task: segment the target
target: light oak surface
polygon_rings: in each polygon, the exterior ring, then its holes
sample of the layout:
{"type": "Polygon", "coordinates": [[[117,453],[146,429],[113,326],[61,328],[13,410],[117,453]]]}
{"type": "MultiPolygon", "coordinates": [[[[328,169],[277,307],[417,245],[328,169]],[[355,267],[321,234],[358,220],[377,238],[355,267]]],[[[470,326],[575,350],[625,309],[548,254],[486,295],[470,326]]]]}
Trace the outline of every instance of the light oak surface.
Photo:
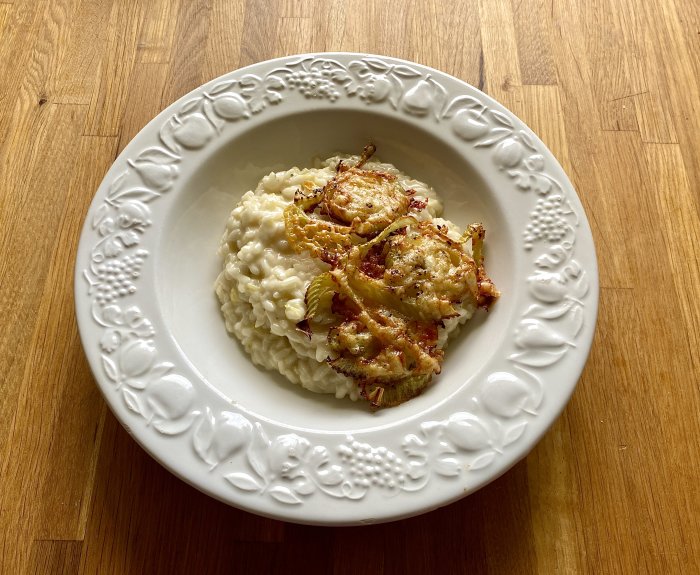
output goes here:
{"type": "Polygon", "coordinates": [[[404,2],[363,0],[3,0],[0,7],[0,573],[8,573],[442,573],[700,573],[700,3],[694,0],[469,0],[404,2]],[[159,110],[205,81],[243,65],[286,54],[333,50],[370,52],[400,57],[441,69],[479,87],[511,109],[538,133],[565,167],[585,207],[598,249],[601,283],[599,320],[592,352],[576,392],[562,416],[528,458],[478,493],[428,515],[386,525],[357,528],[303,527],[260,518],[218,503],[174,478],[141,450],[108,411],[91,375],[79,341],[74,313],[72,274],[80,227],[96,187],[121,149],[159,110]]]}

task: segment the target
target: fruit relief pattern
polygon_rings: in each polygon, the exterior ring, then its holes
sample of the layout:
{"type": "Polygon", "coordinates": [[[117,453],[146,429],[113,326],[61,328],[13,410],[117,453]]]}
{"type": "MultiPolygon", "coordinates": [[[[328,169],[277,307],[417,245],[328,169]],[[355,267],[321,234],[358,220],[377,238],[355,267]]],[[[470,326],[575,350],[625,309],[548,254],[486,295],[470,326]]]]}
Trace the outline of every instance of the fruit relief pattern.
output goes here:
{"type": "Polygon", "coordinates": [[[127,408],[163,435],[183,435],[203,464],[240,492],[265,497],[291,507],[319,494],[341,499],[361,499],[372,489],[389,496],[423,489],[434,477],[458,477],[489,466],[509,445],[521,438],[544,398],[541,370],[561,360],[572,347],[583,326],[588,283],[586,272],[574,257],[578,219],[560,183],[551,176],[537,144],[506,115],[471,95],[452,95],[437,79],[412,67],[371,57],[356,59],[346,65],[334,59],[309,57],[292,59],[263,76],[248,74],[221,81],[187,101],[161,125],[159,142],[128,160],[124,170],[113,180],[90,222],[96,238],[84,273],[94,321],[101,327],[100,351],[103,372],[127,408]],[[425,421],[391,447],[370,444],[350,435],[333,445],[317,445],[297,434],[271,435],[269,428],[235,411],[218,411],[207,405],[194,384],[158,354],[156,330],[137,305],[138,282],[150,252],[141,245],[151,225],[152,203],[170,192],[189,153],[202,148],[230,124],[248,121],[271,105],[278,105],[295,92],[308,99],[335,101],[343,97],[356,98],[368,105],[386,105],[401,113],[443,124],[462,142],[484,152],[513,185],[513,192],[533,195],[530,219],[522,232],[523,248],[532,258],[532,271],[526,279],[530,302],[517,323],[508,360],[513,370],[494,372],[474,384],[456,412],[440,421],[425,421]]]}

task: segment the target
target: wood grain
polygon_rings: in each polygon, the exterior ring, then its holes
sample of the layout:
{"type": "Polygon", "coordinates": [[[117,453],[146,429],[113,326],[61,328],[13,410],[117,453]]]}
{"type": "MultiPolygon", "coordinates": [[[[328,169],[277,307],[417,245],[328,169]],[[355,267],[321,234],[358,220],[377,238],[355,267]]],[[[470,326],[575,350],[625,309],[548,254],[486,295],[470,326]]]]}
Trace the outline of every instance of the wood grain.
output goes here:
{"type": "Polygon", "coordinates": [[[0,460],[0,573],[382,573],[698,573],[700,563],[700,194],[700,4],[683,0],[487,0],[473,1],[286,0],[17,0],[0,2],[0,460]],[[568,408],[532,453],[505,475],[469,498],[423,516],[387,525],[337,529],[298,526],[261,518],[222,505],[174,478],[138,447],[106,408],[89,371],[78,337],[72,302],[72,272],[80,228],[95,189],[119,151],[160,109],[205,81],[243,65],[288,53],[327,50],[366,51],[406,58],[444,70],[478,86],[510,107],[540,135],[568,172],[584,204],[597,244],[602,288],[598,326],[590,359],[568,408]]]}

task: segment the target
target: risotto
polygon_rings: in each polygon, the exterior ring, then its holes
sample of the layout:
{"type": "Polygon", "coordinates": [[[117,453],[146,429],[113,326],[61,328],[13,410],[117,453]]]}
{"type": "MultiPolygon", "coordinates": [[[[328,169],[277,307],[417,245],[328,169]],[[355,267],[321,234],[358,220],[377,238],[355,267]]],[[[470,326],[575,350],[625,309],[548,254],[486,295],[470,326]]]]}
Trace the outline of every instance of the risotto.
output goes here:
{"type": "MultiPolygon", "coordinates": [[[[285,220],[285,210],[298,199],[302,191],[327,189],[340,172],[340,163],[361,165],[359,156],[334,156],[322,161],[316,161],[314,168],[294,168],[264,176],[255,189],[247,192],[229,216],[219,250],[224,266],[216,281],[215,288],[227,330],[237,338],[254,363],[265,368],[278,371],[292,382],[316,393],[333,393],[337,398],[349,397],[354,400],[359,398],[363,389],[348,371],[332,367],[330,358],[338,355],[337,348],[332,347],[328,329],[300,329],[307,319],[307,292],[312,280],[330,272],[335,265],[332,259],[311,256],[308,251],[300,251],[292,245],[285,220]]],[[[442,204],[436,192],[426,184],[413,179],[389,163],[365,162],[364,170],[390,175],[390,180],[408,193],[413,208],[411,215],[417,225],[427,221],[455,242],[460,241],[461,231],[452,223],[441,218],[442,204]]],[[[434,348],[443,349],[450,335],[473,314],[477,306],[477,300],[467,298],[454,304],[454,313],[439,322],[434,348]]],[[[371,218],[355,218],[353,230],[370,238],[382,228],[370,229],[371,218]]],[[[353,206],[345,200],[341,204],[346,211],[353,206]]]]}

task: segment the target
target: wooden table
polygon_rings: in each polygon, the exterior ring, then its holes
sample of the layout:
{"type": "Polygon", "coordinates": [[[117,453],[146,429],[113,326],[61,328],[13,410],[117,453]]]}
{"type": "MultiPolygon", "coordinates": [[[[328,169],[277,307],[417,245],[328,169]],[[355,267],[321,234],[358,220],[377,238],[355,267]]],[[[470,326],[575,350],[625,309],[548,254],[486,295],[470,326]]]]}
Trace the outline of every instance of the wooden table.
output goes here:
{"type": "Polygon", "coordinates": [[[0,572],[5,573],[407,573],[700,573],[700,107],[700,4],[692,0],[490,1],[216,0],[1,0],[0,19],[0,572]],[[256,517],[218,503],[171,476],[140,449],[109,412],[93,380],[79,342],[74,314],[72,275],[79,230],[95,189],[120,150],[160,109],[203,82],[240,66],[284,54],[331,50],[362,51],[401,57],[436,67],[476,85],[508,106],[542,137],[567,170],[587,211],[598,249],[601,283],[599,320],[592,353],[574,397],[561,418],[528,458],[480,492],[438,511],[399,523],[359,528],[302,527],[256,517]]]}

